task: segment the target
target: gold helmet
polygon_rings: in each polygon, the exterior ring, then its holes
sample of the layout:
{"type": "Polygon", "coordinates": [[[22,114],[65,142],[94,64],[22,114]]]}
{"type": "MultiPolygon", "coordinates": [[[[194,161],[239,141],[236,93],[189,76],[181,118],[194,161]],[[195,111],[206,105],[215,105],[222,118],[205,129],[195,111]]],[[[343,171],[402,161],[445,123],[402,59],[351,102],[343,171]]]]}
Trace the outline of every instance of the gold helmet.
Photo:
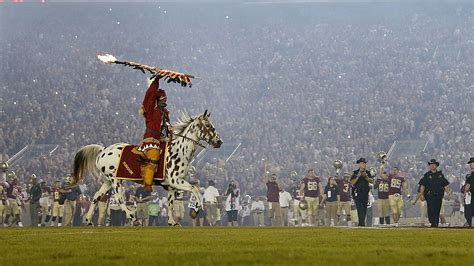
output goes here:
{"type": "Polygon", "coordinates": [[[333,163],[334,168],[336,169],[336,173],[338,174],[340,170],[341,170],[343,166],[343,162],[340,160],[335,160],[333,163]]]}
{"type": "Polygon", "coordinates": [[[371,167],[370,166],[369,171],[372,177],[375,177],[377,174],[378,173],[376,168],[375,167],[371,167]]]}
{"type": "Polygon", "coordinates": [[[2,162],[0,165],[0,170],[4,172],[7,172],[9,167],[8,163],[6,162],[2,162]]]}
{"type": "Polygon", "coordinates": [[[10,180],[16,179],[16,173],[13,171],[11,170],[7,172],[7,178],[10,180]]]}
{"type": "Polygon", "coordinates": [[[383,163],[385,163],[387,159],[387,154],[383,151],[379,151],[376,155],[378,162],[383,163]]]}
{"type": "Polygon", "coordinates": [[[298,205],[301,211],[302,209],[303,211],[308,209],[308,204],[306,200],[305,199],[301,199],[303,200],[300,200],[299,205],[298,205]]]}

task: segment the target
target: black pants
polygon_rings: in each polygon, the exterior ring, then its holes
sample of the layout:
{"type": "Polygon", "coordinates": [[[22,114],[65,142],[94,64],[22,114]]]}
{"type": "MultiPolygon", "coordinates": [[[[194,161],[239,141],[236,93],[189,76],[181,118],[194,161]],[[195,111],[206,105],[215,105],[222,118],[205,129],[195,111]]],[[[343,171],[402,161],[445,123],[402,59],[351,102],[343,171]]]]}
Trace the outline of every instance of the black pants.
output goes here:
{"type": "Polygon", "coordinates": [[[158,220],[159,216],[155,216],[151,215],[149,217],[148,226],[153,226],[153,224],[156,226],[160,225],[158,224],[158,220]]]}
{"type": "Polygon", "coordinates": [[[465,204],[464,206],[465,210],[464,215],[467,222],[470,228],[471,226],[472,228],[472,218],[473,214],[472,213],[473,207],[473,203],[469,204],[465,204]]]}
{"type": "Polygon", "coordinates": [[[124,224],[124,217],[123,217],[125,213],[121,210],[110,210],[110,217],[111,221],[110,225],[113,226],[123,226],[124,224]]]}
{"type": "Polygon", "coordinates": [[[366,195],[359,195],[355,198],[355,202],[357,210],[358,218],[358,226],[365,226],[366,217],[368,201],[368,194],[366,195]]]}
{"type": "Polygon", "coordinates": [[[428,218],[431,225],[431,227],[438,227],[440,213],[442,202],[443,197],[441,196],[432,196],[428,195],[426,196],[425,196],[427,204],[427,206],[428,218]]]}

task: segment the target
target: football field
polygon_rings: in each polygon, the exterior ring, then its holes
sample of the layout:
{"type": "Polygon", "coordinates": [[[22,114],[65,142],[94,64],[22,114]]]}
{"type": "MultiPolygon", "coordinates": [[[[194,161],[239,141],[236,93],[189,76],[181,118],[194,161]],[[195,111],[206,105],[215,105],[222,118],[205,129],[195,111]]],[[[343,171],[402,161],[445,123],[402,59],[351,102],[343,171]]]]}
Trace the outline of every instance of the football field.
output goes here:
{"type": "Polygon", "coordinates": [[[106,227],[93,228],[87,227],[70,228],[0,228],[0,265],[183,265],[247,265],[252,264],[305,265],[474,265],[474,230],[460,229],[399,228],[393,229],[322,228],[230,228],[223,227],[208,228],[171,228],[163,227],[145,228],[120,227],[116,228],[106,227]]]}

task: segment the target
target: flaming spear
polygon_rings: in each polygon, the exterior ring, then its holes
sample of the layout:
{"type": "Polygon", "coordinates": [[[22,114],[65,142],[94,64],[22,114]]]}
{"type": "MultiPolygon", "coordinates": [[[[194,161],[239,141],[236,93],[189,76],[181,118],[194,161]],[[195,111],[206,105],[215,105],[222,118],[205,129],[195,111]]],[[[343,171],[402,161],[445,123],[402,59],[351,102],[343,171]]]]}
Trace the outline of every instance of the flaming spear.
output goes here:
{"type": "Polygon", "coordinates": [[[191,78],[196,78],[195,76],[188,74],[171,71],[151,66],[130,61],[120,61],[114,56],[110,54],[98,54],[97,57],[102,62],[110,64],[119,64],[131,67],[135,69],[142,71],[145,75],[146,71],[151,72],[152,76],[150,79],[158,78],[159,79],[164,78],[164,80],[168,82],[178,83],[184,87],[188,86],[191,87],[192,83],[191,78]]]}

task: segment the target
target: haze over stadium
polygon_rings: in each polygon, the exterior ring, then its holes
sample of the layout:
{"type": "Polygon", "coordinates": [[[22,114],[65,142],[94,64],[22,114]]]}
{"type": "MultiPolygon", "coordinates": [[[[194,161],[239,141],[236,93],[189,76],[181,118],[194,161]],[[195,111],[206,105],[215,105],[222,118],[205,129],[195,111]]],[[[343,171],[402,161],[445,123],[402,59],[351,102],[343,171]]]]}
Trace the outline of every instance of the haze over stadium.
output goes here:
{"type": "MultiPolygon", "coordinates": [[[[255,199],[266,194],[267,189],[263,177],[267,172],[278,174],[280,185],[288,192],[296,179],[300,179],[313,167],[325,186],[329,176],[334,174],[333,161],[339,159],[344,163],[343,171],[353,171],[360,156],[368,159],[368,165],[378,167],[376,152],[390,150],[389,167],[400,167],[412,195],[417,194],[418,182],[427,170],[427,162],[434,157],[438,160],[455,196],[445,206],[454,213],[460,205],[460,186],[468,170],[465,163],[473,156],[474,30],[474,7],[471,1],[422,2],[398,1],[343,2],[338,1],[229,1],[214,3],[202,1],[168,2],[140,1],[88,3],[26,1],[3,1],[0,5],[0,119],[0,161],[6,161],[28,146],[11,168],[25,185],[33,174],[50,184],[70,174],[74,156],[80,147],[92,143],[107,145],[119,142],[141,144],[144,129],[143,118],[137,113],[147,86],[147,75],[121,67],[102,64],[96,58],[96,53],[111,53],[122,59],[130,60],[197,75],[191,89],[162,82],[160,86],[167,91],[171,121],[176,121],[180,110],[195,116],[209,109],[214,124],[226,145],[222,151],[204,152],[196,159],[193,180],[198,180],[204,188],[211,179],[222,195],[233,179],[238,183],[241,196],[248,195],[255,199]]],[[[86,182],[82,187],[84,196],[92,197],[98,185],[86,182]]],[[[405,216],[420,217],[419,208],[405,206],[405,216]]]]}

